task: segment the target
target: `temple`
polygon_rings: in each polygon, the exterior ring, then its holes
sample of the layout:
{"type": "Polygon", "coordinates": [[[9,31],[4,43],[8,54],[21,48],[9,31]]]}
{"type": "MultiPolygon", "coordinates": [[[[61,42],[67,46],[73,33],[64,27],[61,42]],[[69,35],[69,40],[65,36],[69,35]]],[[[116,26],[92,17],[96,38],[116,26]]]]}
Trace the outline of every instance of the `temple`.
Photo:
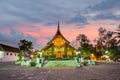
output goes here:
{"type": "Polygon", "coordinates": [[[76,49],[70,45],[70,42],[66,40],[64,36],[61,34],[59,22],[58,21],[58,26],[57,31],[55,35],[52,40],[50,40],[47,44],[42,50],[43,56],[45,57],[59,59],[69,58],[69,59],[73,58],[76,54],[74,53],[76,53],[76,49]]]}

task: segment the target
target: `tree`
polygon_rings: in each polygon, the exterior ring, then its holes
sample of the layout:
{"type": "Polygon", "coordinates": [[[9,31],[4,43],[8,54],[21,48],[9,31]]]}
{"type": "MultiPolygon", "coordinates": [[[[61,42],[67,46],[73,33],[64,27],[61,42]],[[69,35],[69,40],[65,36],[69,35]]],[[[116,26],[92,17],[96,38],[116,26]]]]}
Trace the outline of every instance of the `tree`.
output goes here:
{"type": "Polygon", "coordinates": [[[27,56],[28,53],[28,55],[32,54],[33,45],[31,41],[28,41],[24,39],[23,40],[19,40],[21,41],[17,44],[19,44],[20,51],[24,51],[22,52],[26,53],[25,55],[27,56]],[[27,51],[28,52],[26,52],[26,51],[27,51]]]}
{"type": "Polygon", "coordinates": [[[116,37],[120,38],[120,26],[119,24],[117,32],[118,31],[117,33],[119,35],[116,37]]]}
{"type": "Polygon", "coordinates": [[[72,43],[74,48],[75,47],[77,46],[77,49],[81,51],[85,58],[89,57],[90,55],[91,48],[92,44],[90,44],[90,40],[88,39],[86,35],[82,34],[80,34],[76,37],[76,41],[75,39],[74,43],[72,43]]]}
{"type": "Polygon", "coordinates": [[[116,45],[117,43],[116,49],[113,50],[116,52],[113,56],[114,56],[114,61],[120,61],[119,59],[120,57],[120,48],[119,50],[120,46],[120,25],[119,25],[117,30],[115,31],[117,32],[113,32],[117,35],[113,38],[117,40],[117,41],[116,45]]]}
{"type": "MultiPolygon", "coordinates": [[[[102,46],[103,47],[104,45],[104,48],[110,52],[110,56],[112,60],[113,59],[115,58],[119,55],[117,55],[118,53],[117,46],[118,48],[118,43],[117,38],[116,38],[112,36],[116,33],[112,31],[107,31],[107,30],[103,28],[100,28],[98,29],[99,33],[99,39],[97,41],[97,45],[102,46]]],[[[101,54],[105,54],[105,52],[101,52],[101,54]]]]}
{"type": "Polygon", "coordinates": [[[76,37],[76,41],[78,41],[80,45],[79,48],[81,46],[82,47],[87,44],[89,44],[90,40],[88,39],[86,35],[82,34],[80,34],[76,37]]]}
{"type": "Polygon", "coordinates": [[[116,34],[115,38],[118,39],[118,45],[120,42],[120,25],[119,25],[117,30],[116,31],[118,32],[113,32],[116,34]]]}
{"type": "Polygon", "coordinates": [[[99,38],[97,42],[98,45],[101,45],[106,46],[107,49],[113,45],[110,45],[111,39],[112,41],[112,37],[114,33],[115,32],[109,31],[108,31],[105,29],[101,27],[101,28],[98,29],[99,33],[99,38]]]}
{"type": "Polygon", "coordinates": [[[28,41],[24,39],[22,40],[20,40],[19,44],[18,42],[20,50],[26,50],[33,49],[33,45],[31,41],[28,41]]]}

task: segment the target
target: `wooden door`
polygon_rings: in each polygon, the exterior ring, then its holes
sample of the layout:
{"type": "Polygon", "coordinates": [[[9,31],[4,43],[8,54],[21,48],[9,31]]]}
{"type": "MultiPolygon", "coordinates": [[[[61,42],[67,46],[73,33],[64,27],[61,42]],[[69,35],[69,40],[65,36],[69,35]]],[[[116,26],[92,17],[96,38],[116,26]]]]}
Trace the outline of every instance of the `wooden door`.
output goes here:
{"type": "Polygon", "coordinates": [[[63,57],[62,52],[61,51],[57,51],[56,55],[56,59],[62,59],[63,57]]]}

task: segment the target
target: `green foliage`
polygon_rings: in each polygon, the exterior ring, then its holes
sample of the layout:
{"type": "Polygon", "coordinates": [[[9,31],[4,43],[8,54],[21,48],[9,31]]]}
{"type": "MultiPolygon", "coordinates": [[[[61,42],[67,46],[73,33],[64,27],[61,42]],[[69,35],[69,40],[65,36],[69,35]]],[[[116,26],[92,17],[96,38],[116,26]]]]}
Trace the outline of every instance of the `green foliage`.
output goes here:
{"type": "Polygon", "coordinates": [[[85,56],[85,60],[91,60],[90,56],[86,57],[85,56]]]}
{"type": "Polygon", "coordinates": [[[98,62],[95,61],[95,65],[98,65],[98,62]]]}
{"type": "MultiPolygon", "coordinates": [[[[119,44],[119,39],[116,39],[120,37],[118,35],[120,28],[119,29],[120,25],[118,28],[118,29],[118,32],[108,31],[107,30],[103,28],[99,28],[98,32],[99,30],[99,35],[100,37],[97,42],[97,44],[99,44],[105,46],[105,50],[106,49],[109,51],[108,56],[110,56],[111,59],[113,59],[118,56],[118,52],[119,53],[117,49],[117,45],[119,44]],[[117,37],[116,35],[117,32],[117,37]],[[115,37],[114,38],[114,36],[115,36],[115,37]]],[[[102,51],[103,55],[105,52],[105,51],[103,48],[102,51]]],[[[99,55],[98,51],[97,54],[99,55]]],[[[101,55],[100,54],[100,56],[101,56],[101,55]]]]}
{"type": "Polygon", "coordinates": [[[22,49],[18,55],[18,61],[24,60],[24,51],[23,53],[22,49]]]}
{"type": "Polygon", "coordinates": [[[77,58],[81,58],[82,56],[80,52],[77,56],[77,58]]]}
{"type": "Polygon", "coordinates": [[[110,59],[114,60],[114,59],[120,55],[118,50],[117,47],[118,46],[113,46],[115,47],[111,47],[109,51],[111,51],[109,53],[110,59]]]}
{"type": "Polygon", "coordinates": [[[85,66],[89,65],[88,64],[88,61],[84,61],[83,64],[85,66]]]}
{"type": "Polygon", "coordinates": [[[37,58],[40,58],[40,54],[37,54],[37,58]]]}
{"type": "Polygon", "coordinates": [[[33,60],[33,61],[30,62],[30,66],[34,67],[34,65],[35,67],[37,63],[33,60]]]}
{"type": "Polygon", "coordinates": [[[96,52],[95,55],[98,59],[99,58],[102,56],[102,53],[100,52],[96,52]]]}
{"type": "Polygon", "coordinates": [[[82,54],[84,57],[88,57],[90,55],[90,51],[87,49],[88,48],[83,46],[80,50],[82,54]]]}

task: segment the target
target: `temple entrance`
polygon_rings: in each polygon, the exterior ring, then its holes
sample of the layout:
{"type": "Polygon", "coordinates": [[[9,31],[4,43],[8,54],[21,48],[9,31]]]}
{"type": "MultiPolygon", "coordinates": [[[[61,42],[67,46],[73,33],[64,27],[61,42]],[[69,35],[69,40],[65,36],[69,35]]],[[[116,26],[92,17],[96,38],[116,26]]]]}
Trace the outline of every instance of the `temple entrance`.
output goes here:
{"type": "Polygon", "coordinates": [[[56,55],[56,59],[62,59],[63,57],[62,52],[61,51],[57,51],[56,55]]]}
{"type": "Polygon", "coordinates": [[[56,60],[57,59],[62,59],[64,54],[63,55],[64,51],[64,47],[55,47],[54,51],[55,50],[54,54],[55,53],[56,60]]]}

